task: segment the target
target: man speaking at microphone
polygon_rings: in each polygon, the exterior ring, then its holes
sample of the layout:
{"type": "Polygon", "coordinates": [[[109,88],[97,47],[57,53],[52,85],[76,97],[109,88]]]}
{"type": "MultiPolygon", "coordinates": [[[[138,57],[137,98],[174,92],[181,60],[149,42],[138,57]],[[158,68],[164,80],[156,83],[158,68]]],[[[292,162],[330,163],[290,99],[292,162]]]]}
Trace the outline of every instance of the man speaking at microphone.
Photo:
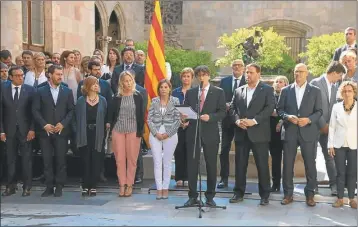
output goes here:
{"type": "Polygon", "coordinates": [[[197,111],[198,105],[200,110],[199,114],[200,118],[201,130],[198,130],[198,136],[195,151],[195,155],[193,154],[194,150],[196,127],[197,120],[190,119],[186,134],[188,173],[189,191],[188,195],[189,199],[183,206],[191,206],[199,204],[197,188],[198,168],[199,167],[200,151],[199,140],[203,148],[206,165],[207,179],[207,190],[205,193],[206,201],[206,205],[211,206],[217,206],[213,199],[215,195],[215,190],[217,175],[217,157],[220,140],[218,122],[224,118],[226,113],[225,95],[223,89],[210,85],[210,72],[208,66],[202,65],[204,66],[198,66],[195,70],[195,74],[201,85],[187,91],[184,104],[190,106],[193,110],[197,111]]]}

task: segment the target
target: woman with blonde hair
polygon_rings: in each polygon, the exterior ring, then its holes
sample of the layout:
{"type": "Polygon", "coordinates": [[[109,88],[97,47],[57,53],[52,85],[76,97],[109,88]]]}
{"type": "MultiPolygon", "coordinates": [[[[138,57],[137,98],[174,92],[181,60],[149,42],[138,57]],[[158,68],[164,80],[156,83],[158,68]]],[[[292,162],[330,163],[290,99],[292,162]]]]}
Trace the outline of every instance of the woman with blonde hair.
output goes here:
{"type": "MultiPolygon", "coordinates": [[[[105,135],[105,127],[107,112],[107,104],[106,99],[99,94],[99,82],[97,78],[93,76],[85,77],[81,91],[82,90],[83,95],[78,99],[75,110],[76,110],[76,123],[77,145],[80,151],[83,165],[83,172],[82,197],[87,195],[96,196],[96,187],[102,167],[104,155],[102,148],[105,135]]],[[[106,128],[110,128],[108,124],[106,128]]]]}
{"type": "Polygon", "coordinates": [[[120,78],[118,84],[118,94],[113,97],[109,112],[108,121],[112,129],[112,149],[115,157],[117,168],[117,174],[120,188],[119,193],[119,197],[128,197],[132,195],[135,175],[136,170],[141,138],[143,134],[144,122],[144,104],[142,95],[136,91],[134,75],[129,71],[124,71],[120,74],[120,78]]]}
{"type": "Polygon", "coordinates": [[[179,99],[175,97],[171,96],[171,85],[170,80],[164,79],[159,82],[157,89],[158,96],[152,100],[148,115],[148,120],[147,120],[150,131],[149,142],[150,143],[153,156],[154,167],[154,171],[157,193],[157,199],[168,199],[168,190],[170,182],[172,161],[173,155],[178,142],[178,137],[177,132],[180,125],[180,113],[175,106],[179,104],[179,99]]]}
{"type": "Polygon", "coordinates": [[[357,84],[351,81],[344,81],[340,86],[338,91],[344,101],[336,103],[333,107],[329,125],[328,142],[329,155],[332,157],[334,156],[337,173],[337,200],[332,206],[336,208],[344,206],[343,198],[345,185],[347,185],[349,204],[352,209],[357,209],[357,200],[354,198],[357,179],[357,102],[355,98],[357,95],[357,84]]]}
{"type": "Polygon", "coordinates": [[[24,83],[25,84],[32,86],[35,88],[40,84],[47,81],[47,78],[45,72],[45,56],[42,52],[38,52],[34,54],[33,58],[34,66],[31,71],[29,71],[25,74],[25,78],[24,83]]]}
{"type": "Polygon", "coordinates": [[[80,70],[81,72],[81,66],[82,56],[80,51],[78,50],[73,50],[73,52],[75,56],[75,61],[74,66],[80,70]]]}
{"type": "Polygon", "coordinates": [[[89,56],[84,56],[81,61],[81,65],[80,69],[81,75],[82,78],[86,78],[90,73],[89,69],[88,68],[88,64],[89,62],[91,57],[89,56]]]}

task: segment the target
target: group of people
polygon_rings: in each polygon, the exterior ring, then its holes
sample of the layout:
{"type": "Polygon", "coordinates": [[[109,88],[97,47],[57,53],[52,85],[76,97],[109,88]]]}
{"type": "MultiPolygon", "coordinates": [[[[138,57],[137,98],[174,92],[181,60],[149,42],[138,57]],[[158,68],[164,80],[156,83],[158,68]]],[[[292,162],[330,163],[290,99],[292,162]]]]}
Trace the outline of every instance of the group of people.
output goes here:
{"type": "MultiPolygon", "coordinates": [[[[8,183],[3,196],[15,194],[15,164],[18,147],[21,151],[23,171],[23,196],[30,196],[31,182],[31,141],[38,137],[42,151],[46,189],[41,196],[61,196],[66,177],[66,155],[69,140],[73,140],[81,155],[81,166],[83,173],[82,196],[95,196],[97,183],[103,168],[104,146],[107,131],[112,133],[112,148],[116,162],[120,197],[132,196],[144,127],[147,122],[150,132],[149,141],[153,156],[155,182],[157,189],[157,199],[168,199],[173,154],[175,158],[175,178],[177,186],[189,186],[187,206],[195,206],[203,202],[198,200],[197,181],[201,147],[206,164],[207,188],[205,194],[207,206],[215,206],[215,188],[228,188],[229,166],[229,152],[233,139],[235,144],[235,188],[230,203],[243,202],[246,186],[246,176],[250,150],[253,154],[258,172],[258,185],[261,205],[268,205],[270,193],[280,191],[281,165],[283,161],[282,180],[284,195],[281,205],[287,205],[293,201],[295,156],[299,145],[304,162],[307,182],[305,189],[307,206],[315,206],[314,196],[317,185],[316,155],[319,141],[325,158],[332,194],[338,197],[333,207],[343,207],[344,187],[348,189],[349,205],[356,210],[357,204],[354,195],[357,178],[357,104],[357,68],[356,49],[351,48],[352,37],[356,35],[355,28],[346,28],[347,47],[342,47],[337,60],[333,60],[328,66],[325,75],[308,82],[308,67],[302,63],[297,64],[294,70],[294,83],[290,84],[285,76],[277,76],[272,86],[261,81],[261,67],[255,63],[247,65],[240,59],[232,61],[232,75],[222,79],[219,88],[210,84],[210,72],[207,66],[183,69],[180,74],[181,86],[173,90],[170,80],[164,79],[159,82],[157,88],[158,97],[152,99],[146,118],[147,92],[143,86],[145,65],[136,64],[135,59],[139,54],[132,46],[126,46],[120,53],[114,48],[109,50],[107,64],[103,63],[101,52],[97,49],[86,65],[78,68],[75,64],[77,56],[75,51],[64,51],[59,57],[59,63],[54,62],[46,67],[44,53],[35,53],[28,59],[23,52],[24,66],[10,65],[8,80],[1,83],[1,140],[6,143],[8,171],[8,183]],[[200,126],[197,132],[197,119],[190,119],[175,107],[179,105],[189,106],[194,110],[199,110],[200,126]],[[221,181],[217,184],[217,161],[221,138],[220,169],[221,181]],[[270,180],[269,153],[272,159],[272,185],[270,180]],[[201,86],[192,86],[195,76],[201,86]],[[53,156],[56,164],[55,177],[53,171],[53,156]],[[219,121],[222,126],[222,138],[219,133],[219,121]]],[[[8,61],[1,55],[2,64],[9,65],[8,61]]]]}

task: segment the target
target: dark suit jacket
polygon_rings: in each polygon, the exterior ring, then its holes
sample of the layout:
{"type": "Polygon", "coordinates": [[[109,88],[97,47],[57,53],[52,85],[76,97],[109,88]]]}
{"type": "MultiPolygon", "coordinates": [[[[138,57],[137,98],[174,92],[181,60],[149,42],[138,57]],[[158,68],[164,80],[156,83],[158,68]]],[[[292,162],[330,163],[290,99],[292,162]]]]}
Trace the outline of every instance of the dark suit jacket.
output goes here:
{"type": "MultiPolygon", "coordinates": [[[[105,98],[107,103],[110,103],[112,99],[113,94],[109,84],[106,80],[100,79],[99,80],[100,92],[99,94],[105,98]]],[[[78,84],[77,93],[77,99],[78,99],[82,96],[83,96],[81,89],[83,84],[83,80],[78,84]]]]}
{"type": "MultiPolygon", "coordinates": [[[[118,90],[118,86],[119,76],[124,70],[124,64],[122,64],[120,65],[115,67],[113,71],[111,82],[111,87],[114,94],[117,94],[118,90]]],[[[134,63],[133,64],[131,68],[135,73],[135,80],[137,84],[143,87],[144,87],[144,67],[138,65],[134,63]]]]}
{"type": "Polygon", "coordinates": [[[147,109],[148,99],[148,97],[147,90],[141,86],[137,84],[136,83],[136,87],[135,89],[142,95],[143,99],[144,111],[147,109]]]}
{"type": "Polygon", "coordinates": [[[257,86],[253,94],[251,101],[247,108],[247,84],[241,87],[236,89],[233,98],[232,102],[230,106],[230,114],[234,123],[237,120],[246,118],[251,119],[255,119],[258,124],[248,128],[247,131],[235,126],[235,141],[242,141],[245,139],[245,135],[246,131],[250,140],[253,142],[269,142],[271,138],[270,127],[270,117],[275,107],[274,91],[272,87],[260,81],[257,86]]]}
{"type": "MultiPolygon", "coordinates": [[[[333,59],[335,61],[339,61],[339,60],[341,53],[347,50],[348,50],[348,46],[347,44],[343,46],[336,49],[334,54],[333,59]]],[[[355,48],[357,49],[357,44],[355,44],[355,48]]]]}
{"type": "MultiPolygon", "coordinates": [[[[135,91],[133,95],[136,108],[136,113],[137,129],[136,136],[138,137],[142,137],[143,133],[144,125],[144,111],[143,98],[141,94],[137,91],[135,91]]],[[[112,100],[110,105],[108,107],[108,115],[107,120],[108,122],[111,126],[111,132],[114,127],[117,121],[119,113],[121,106],[122,97],[120,96],[115,95],[112,100]]]]}
{"type": "MultiPolygon", "coordinates": [[[[226,113],[225,96],[224,91],[220,88],[210,85],[204,104],[201,115],[207,114],[211,117],[208,122],[201,121],[201,134],[202,142],[206,144],[215,143],[220,143],[220,138],[219,133],[218,122],[224,118],[226,113]]],[[[195,87],[190,89],[186,92],[184,104],[190,106],[193,110],[197,111],[198,99],[198,91],[199,87],[195,87]]],[[[196,120],[189,119],[189,125],[186,132],[186,140],[195,142],[195,138],[196,120]]]]}
{"type": "MultiPolygon", "coordinates": [[[[226,77],[222,79],[219,86],[224,90],[225,95],[226,103],[230,103],[232,100],[233,95],[234,93],[232,84],[233,82],[233,77],[231,74],[230,76],[226,76],[226,77]]],[[[229,114],[228,110],[227,113],[225,117],[222,121],[222,127],[225,128],[229,128],[232,123],[231,119],[229,115],[229,114]]],[[[238,84],[237,88],[242,86],[246,84],[245,74],[244,74],[238,84]]]]}
{"type": "Polygon", "coordinates": [[[72,90],[61,84],[59,90],[58,98],[56,104],[55,104],[51,93],[49,84],[47,84],[37,89],[36,96],[35,95],[32,111],[36,122],[39,126],[40,132],[40,136],[47,136],[47,132],[44,130],[44,126],[47,124],[55,125],[60,122],[64,127],[60,135],[61,136],[68,136],[71,131],[70,125],[74,112],[74,103],[72,90]]]}
{"type": "Polygon", "coordinates": [[[300,108],[298,109],[296,98],[295,88],[295,84],[292,84],[282,89],[277,108],[278,114],[284,121],[283,126],[285,130],[285,134],[284,139],[286,141],[293,140],[297,140],[298,133],[300,134],[304,141],[311,142],[315,141],[317,139],[318,131],[319,130],[317,124],[322,114],[322,103],[321,92],[319,88],[308,83],[307,83],[302,100],[300,108]],[[288,121],[288,115],[295,115],[300,118],[306,117],[311,120],[311,124],[309,124],[304,127],[300,127],[288,121]]]}
{"type": "Polygon", "coordinates": [[[18,123],[19,130],[22,137],[26,139],[27,134],[30,130],[34,131],[34,122],[33,117],[31,113],[32,104],[35,93],[35,89],[31,86],[24,84],[22,84],[19,98],[17,107],[15,106],[13,98],[12,91],[11,83],[6,83],[3,87],[1,108],[3,112],[2,117],[1,129],[1,133],[5,133],[7,137],[11,137],[15,135],[16,131],[16,123],[18,123]]]}

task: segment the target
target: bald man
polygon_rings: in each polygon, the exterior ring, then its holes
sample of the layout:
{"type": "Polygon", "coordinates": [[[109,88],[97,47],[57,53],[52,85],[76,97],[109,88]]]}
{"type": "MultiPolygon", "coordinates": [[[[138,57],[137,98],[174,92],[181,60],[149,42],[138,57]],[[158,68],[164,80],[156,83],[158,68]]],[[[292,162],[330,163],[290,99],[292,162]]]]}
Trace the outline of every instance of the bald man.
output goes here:
{"type": "Polygon", "coordinates": [[[316,150],[317,136],[319,133],[318,122],[322,114],[322,102],[321,93],[319,88],[308,83],[307,80],[308,73],[307,66],[301,63],[296,65],[294,72],[295,83],[282,89],[277,108],[278,114],[284,121],[283,126],[285,131],[284,138],[284,144],[283,148],[284,152],[283,157],[283,180],[284,198],[281,202],[282,205],[287,205],[293,201],[293,194],[294,186],[293,182],[294,164],[298,146],[300,146],[302,156],[304,161],[307,183],[304,190],[306,198],[306,204],[309,206],[315,206],[314,193],[317,183],[317,173],[315,160],[316,156],[316,150]]]}

